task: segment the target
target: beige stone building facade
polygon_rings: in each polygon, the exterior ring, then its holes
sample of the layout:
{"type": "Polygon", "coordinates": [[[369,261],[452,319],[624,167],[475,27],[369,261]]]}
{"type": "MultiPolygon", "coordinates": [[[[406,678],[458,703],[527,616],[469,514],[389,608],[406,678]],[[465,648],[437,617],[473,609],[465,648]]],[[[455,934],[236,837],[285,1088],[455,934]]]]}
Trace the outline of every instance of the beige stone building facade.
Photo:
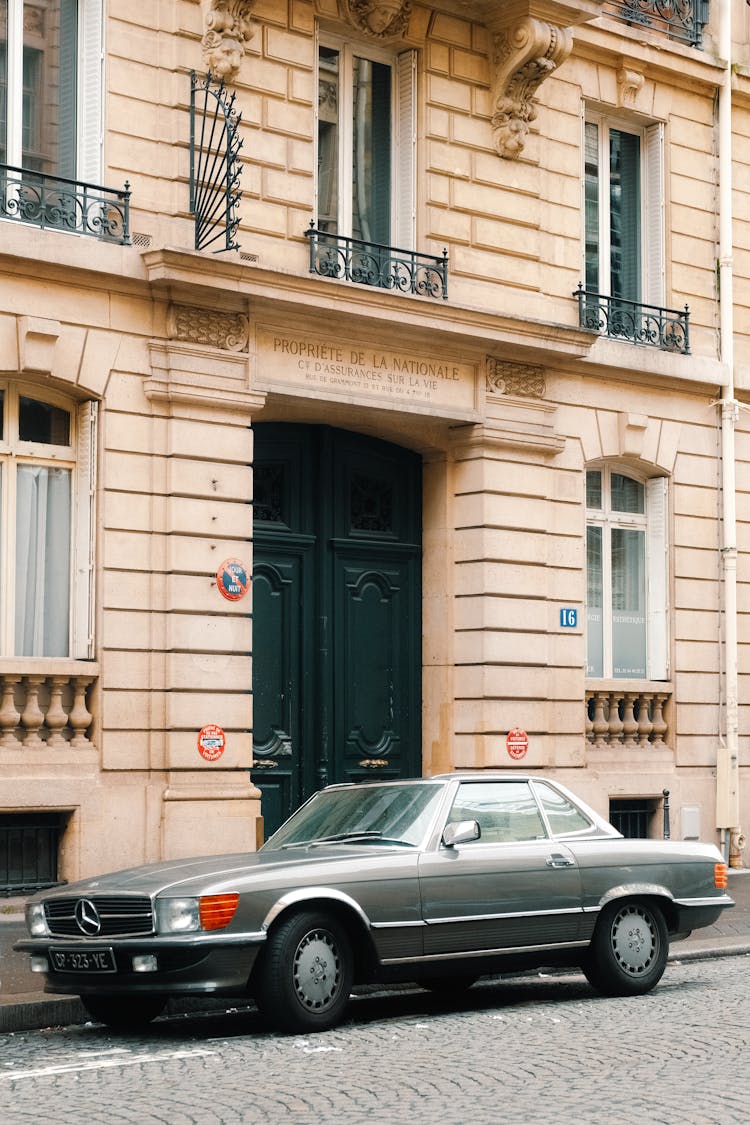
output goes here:
{"type": "Polygon", "coordinates": [[[4,121],[0,202],[0,344],[3,402],[0,561],[0,894],[169,856],[252,848],[301,800],[325,782],[490,768],[548,772],[631,832],[663,833],[666,790],[672,836],[718,840],[739,864],[750,804],[748,742],[750,573],[750,7],[738,0],[166,0],[1,0],[4,121]]]}

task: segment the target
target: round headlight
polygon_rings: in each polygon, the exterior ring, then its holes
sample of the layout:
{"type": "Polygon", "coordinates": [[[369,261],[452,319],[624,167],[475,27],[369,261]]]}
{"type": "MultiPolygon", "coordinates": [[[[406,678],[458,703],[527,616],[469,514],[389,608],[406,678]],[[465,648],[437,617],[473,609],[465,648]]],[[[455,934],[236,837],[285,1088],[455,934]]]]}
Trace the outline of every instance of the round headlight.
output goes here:
{"type": "Polygon", "coordinates": [[[158,933],[177,933],[198,931],[201,927],[198,898],[165,898],[156,900],[156,920],[158,933]]]}

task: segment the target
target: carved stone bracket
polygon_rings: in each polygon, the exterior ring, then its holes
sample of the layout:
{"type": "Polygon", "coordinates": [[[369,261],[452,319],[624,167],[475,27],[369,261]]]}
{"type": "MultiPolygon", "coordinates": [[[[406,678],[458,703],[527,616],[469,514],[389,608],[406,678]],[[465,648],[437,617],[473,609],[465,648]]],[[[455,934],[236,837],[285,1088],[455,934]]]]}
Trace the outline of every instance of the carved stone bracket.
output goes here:
{"type": "Polygon", "coordinates": [[[223,312],[201,307],[182,305],[171,305],[169,313],[168,329],[170,338],[195,344],[199,344],[234,352],[248,352],[249,322],[247,315],[237,312],[223,312]]]}
{"type": "Polygon", "coordinates": [[[601,14],[601,0],[503,0],[490,24],[493,40],[494,77],[492,103],[492,125],[495,148],[501,157],[516,158],[524,148],[530,124],[536,117],[535,93],[541,84],[568,56],[572,48],[572,27],[589,21],[601,14]]]}
{"type": "Polygon", "coordinates": [[[526,18],[519,23],[496,34],[494,38],[495,86],[493,97],[492,128],[495,147],[500,156],[506,158],[516,158],[524,148],[530,124],[537,116],[534,95],[539,86],[568,56],[572,48],[572,34],[569,28],[561,28],[535,18],[526,18]]]}
{"type": "Polygon", "coordinates": [[[503,394],[520,397],[543,398],[546,390],[544,367],[540,366],[501,361],[488,355],[487,360],[487,393],[503,394]]]}
{"type": "Polygon", "coordinates": [[[253,38],[255,27],[249,17],[256,0],[201,0],[204,24],[202,43],[203,56],[206,69],[217,78],[223,78],[225,82],[231,82],[237,75],[248,42],[253,38]]]}
{"type": "Polygon", "coordinates": [[[412,8],[412,0],[342,0],[342,5],[347,19],[356,29],[369,37],[382,40],[403,36],[407,27],[412,8]]]}

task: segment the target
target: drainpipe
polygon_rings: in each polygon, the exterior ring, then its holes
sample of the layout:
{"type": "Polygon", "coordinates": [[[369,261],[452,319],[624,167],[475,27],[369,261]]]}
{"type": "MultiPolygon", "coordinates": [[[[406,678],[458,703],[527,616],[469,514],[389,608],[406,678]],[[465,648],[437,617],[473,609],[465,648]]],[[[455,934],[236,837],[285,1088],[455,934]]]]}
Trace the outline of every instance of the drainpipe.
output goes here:
{"type": "Polygon", "coordinates": [[[739,768],[737,597],[736,483],[735,470],[735,430],[739,407],[735,397],[733,337],[732,125],[732,43],[731,0],[719,0],[719,54],[725,65],[718,100],[719,168],[719,276],[720,354],[727,376],[721,399],[722,533],[721,548],[721,579],[724,615],[724,730],[720,725],[716,779],[716,824],[721,833],[722,847],[727,858],[739,857],[739,768]]]}

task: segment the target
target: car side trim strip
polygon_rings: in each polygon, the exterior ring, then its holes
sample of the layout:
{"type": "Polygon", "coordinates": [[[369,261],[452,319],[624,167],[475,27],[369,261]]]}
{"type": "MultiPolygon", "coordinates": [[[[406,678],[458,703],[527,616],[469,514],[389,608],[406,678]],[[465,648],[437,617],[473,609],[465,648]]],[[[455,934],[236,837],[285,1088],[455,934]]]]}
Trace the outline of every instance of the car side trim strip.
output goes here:
{"type": "Polygon", "coordinates": [[[406,964],[420,964],[426,962],[442,962],[452,960],[458,960],[539,952],[550,950],[558,951],[563,949],[584,948],[590,945],[591,941],[587,940],[558,943],[551,943],[475,949],[453,953],[446,952],[397,958],[383,958],[381,963],[385,965],[406,964]]]}
{"type": "Polygon", "coordinates": [[[499,913],[477,914],[462,916],[454,916],[426,919],[426,926],[447,924],[478,923],[489,921],[512,919],[533,918],[579,915],[584,912],[581,907],[556,909],[527,911],[515,911],[499,913]]]}

